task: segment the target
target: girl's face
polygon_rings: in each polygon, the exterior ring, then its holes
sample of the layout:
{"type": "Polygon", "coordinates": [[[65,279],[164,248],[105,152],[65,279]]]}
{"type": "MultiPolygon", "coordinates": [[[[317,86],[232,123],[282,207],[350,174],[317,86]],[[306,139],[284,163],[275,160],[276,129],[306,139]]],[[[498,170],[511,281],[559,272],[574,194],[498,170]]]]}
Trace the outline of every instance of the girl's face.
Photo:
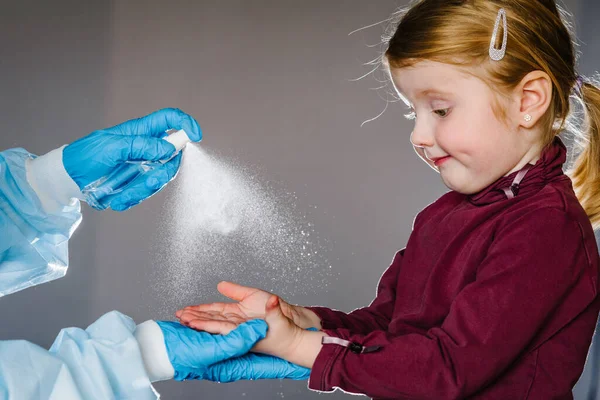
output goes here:
{"type": "MultiPolygon", "coordinates": [[[[428,61],[422,61],[410,67],[392,70],[391,74],[396,90],[411,111],[406,117],[415,121],[411,141],[417,153],[426,163],[439,172],[445,185],[449,188],[464,194],[477,193],[500,178],[520,169],[529,162],[536,161],[539,153],[531,152],[531,143],[519,130],[516,123],[513,129],[497,119],[492,109],[493,93],[485,83],[451,65],[428,61]]],[[[506,110],[509,121],[511,117],[511,108],[509,106],[506,110]]]]}

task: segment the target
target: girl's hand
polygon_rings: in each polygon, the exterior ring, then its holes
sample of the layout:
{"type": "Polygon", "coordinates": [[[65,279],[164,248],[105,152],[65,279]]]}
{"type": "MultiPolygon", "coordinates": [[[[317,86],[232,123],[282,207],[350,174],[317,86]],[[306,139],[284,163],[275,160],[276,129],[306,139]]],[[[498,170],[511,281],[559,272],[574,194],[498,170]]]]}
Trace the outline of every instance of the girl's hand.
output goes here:
{"type": "Polygon", "coordinates": [[[185,307],[184,309],[177,311],[176,316],[183,324],[195,329],[215,334],[227,334],[240,324],[251,319],[265,319],[268,325],[267,337],[259,342],[252,348],[253,352],[262,353],[281,358],[304,367],[311,368],[314,361],[321,347],[321,339],[325,334],[319,331],[315,332],[304,330],[313,327],[320,329],[320,320],[316,314],[306,308],[292,305],[265,291],[259,289],[246,287],[228,282],[221,282],[218,286],[219,292],[228,297],[238,302],[236,303],[216,303],[185,307]]]}
{"type": "MultiPolygon", "coordinates": [[[[186,307],[176,312],[176,316],[181,323],[195,329],[217,334],[227,334],[241,323],[253,319],[265,319],[265,307],[272,294],[262,290],[243,286],[234,283],[222,281],[218,284],[217,288],[220,293],[238,303],[212,303],[186,307]]],[[[320,329],[320,322],[314,313],[302,307],[291,305],[285,301],[279,300],[280,306],[283,314],[299,326],[303,328],[315,327],[320,329]]]]}
{"type": "Polygon", "coordinates": [[[304,329],[295,324],[294,321],[284,314],[282,303],[277,296],[271,295],[266,304],[265,309],[265,320],[268,325],[267,336],[253,347],[252,351],[270,355],[285,359],[289,359],[297,350],[301,340],[304,329]]]}
{"type": "Polygon", "coordinates": [[[277,296],[272,295],[267,302],[265,312],[265,319],[268,325],[268,329],[266,338],[260,341],[253,347],[251,351],[269,355],[284,359],[292,363],[309,368],[312,368],[314,362],[321,349],[321,340],[326,334],[320,331],[309,331],[302,328],[284,314],[280,300],[277,296]]]}

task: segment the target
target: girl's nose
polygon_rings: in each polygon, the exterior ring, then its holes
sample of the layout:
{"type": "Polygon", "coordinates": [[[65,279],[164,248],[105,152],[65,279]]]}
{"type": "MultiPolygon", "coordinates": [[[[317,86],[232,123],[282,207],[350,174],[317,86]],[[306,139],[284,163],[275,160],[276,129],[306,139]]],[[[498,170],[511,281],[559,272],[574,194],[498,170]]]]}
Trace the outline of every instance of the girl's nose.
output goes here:
{"type": "Polygon", "coordinates": [[[433,136],[428,129],[422,126],[419,127],[415,126],[415,129],[412,131],[410,139],[414,147],[418,148],[433,147],[433,136]]]}

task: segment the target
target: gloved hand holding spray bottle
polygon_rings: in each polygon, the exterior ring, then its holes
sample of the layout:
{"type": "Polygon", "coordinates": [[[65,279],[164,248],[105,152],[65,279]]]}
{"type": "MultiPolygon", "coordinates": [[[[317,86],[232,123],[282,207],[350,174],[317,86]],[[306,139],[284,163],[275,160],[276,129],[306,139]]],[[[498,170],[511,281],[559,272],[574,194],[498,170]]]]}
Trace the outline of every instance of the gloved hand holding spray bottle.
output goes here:
{"type": "Polygon", "coordinates": [[[153,169],[158,165],[165,164],[178,156],[185,147],[191,140],[183,129],[169,134],[162,138],[175,146],[175,153],[167,159],[156,161],[158,162],[146,161],[137,162],[135,161],[128,161],[108,175],[101,178],[91,183],[82,189],[82,193],[87,203],[94,208],[100,210],[109,207],[114,196],[122,192],[128,188],[132,182],[141,175],[153,169]]]}
{"type": "Polygon", "coordinates": [[[66,146],[63,151],[63,164],[66,171],[82,192],[78,197],[87,202],[92,208],[103,210],[109,207],[116,211],[125,211],[158,192],[171,180],[175,177],[180,165],[182,154],[181,150],[191,141],[196,142],[201,141],[202,133],[198,124],[192,117],[178,109],[163,109],[144,117],[128,121],[110,128],[97,131],[66,146]],[[174,132],[169,135],[165,132],[174,132]]]}

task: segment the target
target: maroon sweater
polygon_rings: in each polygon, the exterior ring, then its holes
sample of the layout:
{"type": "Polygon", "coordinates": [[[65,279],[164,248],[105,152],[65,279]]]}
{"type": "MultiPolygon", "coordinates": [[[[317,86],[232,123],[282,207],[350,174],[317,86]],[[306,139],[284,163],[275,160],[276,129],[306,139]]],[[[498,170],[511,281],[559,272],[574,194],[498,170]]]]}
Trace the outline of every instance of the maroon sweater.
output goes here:
{"type": "Polygon", "coordinates": [[[323,329],[329,336],[341,338],[363,346],[381,346],[378,351],[362,353],[351,346],[324,344],[311,371],[309,389],[330,391],[337,387],[346,391],[383,399],[572,399],[572,389],[582,372],[600,308],[597,292],[600,260],[592,226],[573,191],[571,181],[561,170],[567,156],[564,144],[557,138],[526,174],[512,199],[502,189],[510,187],[517,172],[500,179],[477,194],[465,195],[451,190],[418,214],[406,247],[398,252],[379,282],[377,296],[370,306],[347,313],[320,307],[310,307],[322,320],[323,329]]]}

